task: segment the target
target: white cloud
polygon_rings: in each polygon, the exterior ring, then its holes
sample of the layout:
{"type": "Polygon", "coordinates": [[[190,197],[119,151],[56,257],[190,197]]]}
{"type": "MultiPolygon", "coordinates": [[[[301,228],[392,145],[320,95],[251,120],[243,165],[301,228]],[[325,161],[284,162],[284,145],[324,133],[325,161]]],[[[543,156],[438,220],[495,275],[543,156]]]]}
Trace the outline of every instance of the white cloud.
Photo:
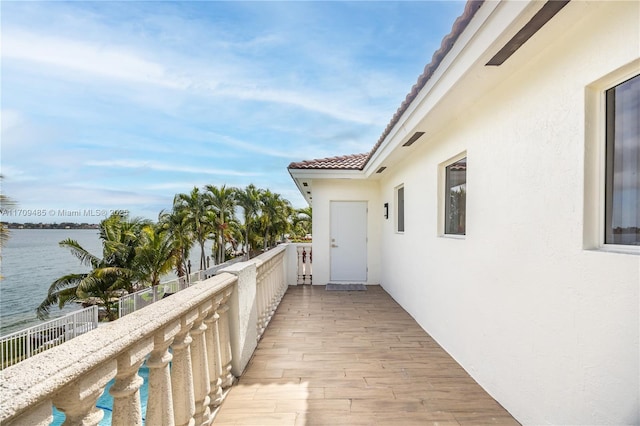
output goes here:
{"type": "Polygon", "coordinates": [[[145,83],[173,89],[183,89],[188,86],[188,82],[168,75],[166,68],[162,65],[143,58],[126,47],[77,41],[49,35],[47,36],[19,30],[3,31],[2,44],[2,57],[15,59],[52,66],[85,74],[134,83],[145,83]]]}
{"type": "Polygon", "coordinates": [[[107,160],[101,161],[89,161],[85,163],[86,166],[95,167],[120,168],[133,169],[144,169],[158,171],[198,174],[235,176],[257,176],[261,174],[252,172],[245,172],[234,170],[230,170],[202,167],[184,166],[157,162],[153,161],[137,160],[107,160]]]}
{"type": "Polygon", "coordinates": [[[0,116],[1,130],[3,135],[14,128],[19,126],[23,124],[25,120],[23,115],[19,111],[12,109],[0,109],[0,116]]]}
{"type": "Polygon", "coordinates": [[[237,98],[293,105],[311,111],[318,112],[337,119],[347,121],[364,124],[372,124],[374,121],[374,116],[366,107],[358,108],[349,108],[345,98],[334,93],[330,98],[325,95],[303,90],[296,91],[283,89],[240,89],[222,90],[215,92],[237,98]]]}

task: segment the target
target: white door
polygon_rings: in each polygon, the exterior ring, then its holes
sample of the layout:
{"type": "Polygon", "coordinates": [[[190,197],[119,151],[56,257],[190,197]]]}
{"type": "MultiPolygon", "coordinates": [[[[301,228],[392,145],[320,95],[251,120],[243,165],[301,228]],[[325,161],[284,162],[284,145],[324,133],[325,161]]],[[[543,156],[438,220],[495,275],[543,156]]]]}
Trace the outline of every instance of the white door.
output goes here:
{"type": "Polygon", "coordinates": [[[356,282],[365,283],[367,279],[367,201],[333,201],[331,205],[331,223],[330,250],[331,262],[330,281],[335,282],[356,282]]]}

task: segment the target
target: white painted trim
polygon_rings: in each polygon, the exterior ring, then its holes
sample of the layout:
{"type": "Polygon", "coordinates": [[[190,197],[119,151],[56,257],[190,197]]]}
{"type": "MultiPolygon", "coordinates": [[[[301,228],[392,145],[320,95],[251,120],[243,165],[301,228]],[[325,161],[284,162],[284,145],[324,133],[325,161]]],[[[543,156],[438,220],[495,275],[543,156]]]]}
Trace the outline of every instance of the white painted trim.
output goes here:
{"type": "Polygon", "coordinates": [[[600,250],[612,253],[635,254],[640,256],[640,247],[628,245],[606,244],[604,236],[605,232],[606,180],[606,91],[640,74],[640,58],[612,72],[587,86],[585,90],[585,132],[584,213],[583,248],[587,250],[600,250]]]}

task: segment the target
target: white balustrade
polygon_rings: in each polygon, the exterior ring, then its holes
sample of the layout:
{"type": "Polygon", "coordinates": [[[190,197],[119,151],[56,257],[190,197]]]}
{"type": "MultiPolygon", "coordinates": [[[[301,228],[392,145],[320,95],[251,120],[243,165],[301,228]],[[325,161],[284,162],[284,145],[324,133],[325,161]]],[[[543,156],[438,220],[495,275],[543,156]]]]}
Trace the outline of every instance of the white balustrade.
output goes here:
{"type": "Polygon", "coordinates": [[[258,329],[258,338],[262,336],[281,299],[286,291],[287,285],[285,278],[285,254],[286,246],[282,245],[275,249],[256,258],[257,274],[258,312],[257,331],[258,329]]]}
{"type": "Polygon", "coordinates": [[[302,243],[296,245],[297,265],[297,284],[312,284],[312,277],[313,273],[312,266],[312,245],[308,243],[302,243]]]}
{"type": "Polygon", "coordinates": [[[228,389],[245,368],[257,344],[257,339],[270,320],[286,290],[287,245],[283,245],[247,262],[240,262],[197,284],[90,332],[3,370],[3,379],[0,383],[0,423],[4,425],[48,425],[52,419],[52,406],[66,414],[66,424],[97,425],[103,416],[102,410],[96,407],[96,402],[109,382],[113,381],[110,391],[113,401],[112,425],[141,425],[146,415],[146,424],[167,426],[180,425],[210,425],[228,389]],[[137,371],[145,361],[149,370],[147,410],[143,414],[140,393],[143,381],[137,371]]]}

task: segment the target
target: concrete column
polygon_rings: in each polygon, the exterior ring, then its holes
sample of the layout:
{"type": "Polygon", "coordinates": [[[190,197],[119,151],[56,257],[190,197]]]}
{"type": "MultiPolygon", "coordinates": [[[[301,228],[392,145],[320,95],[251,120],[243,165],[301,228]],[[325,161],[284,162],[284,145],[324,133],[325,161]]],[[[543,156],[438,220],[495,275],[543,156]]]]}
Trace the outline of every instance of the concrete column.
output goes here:
{"type": "Polygon", "coordinates": [[[230,337],[232,352],[232,373],[237,377],[241,376],[257,346],[258,334],[257,326],[259,317],[258,304],[258,297],[256,281],[257,273],[255,262],[243,262],[232,265],[223,271],[236,275],[238,279],[235,290],[230,297],[228,303],[230,309],[229,314],[230,337]]]}
{"type": "Polygon", "coordinates": [[[132,426],[143,425],[142,416],[140,394],[139,390],[144,381],[138,374],[138,370],[144,361],[146,355],[150,353],[153,348],[153,338],[147,338],[140,341],[117,358],[117,371],[115,382],[111,387],[109,392],[114,398],[113,403],[112,426],[132,426]]]}
{"type": "Polygon", "coordinates": [[[117,369],[117,361],[113,359],[98,366],[94,369],[63,388],[60,392],[56,394],[53,400],[53,404],[66,415],[65,425],[73,425],[94,426],[99,424],[103,417],[103,411],[96,407],[97,400],[103,392],[106,385],[116,375],[117,369]]]}
{"type": "Polygon", "coordinates": [[[171,373],[171,377],[174,417],[176,426],[191,426],[195,425],[194,415],[195,413],[195,402],[191,353],[190,348],[192,340],[189,332],[198,316],[198,311],[194,309],[181,318],[181,327],[172,344],[173,354],[173,360],[171,373]]]}
{"type": "Polygon", "coordinates": [[[210,376],[208,360],[205,333],[207,326],[203,321],[212,307],[211,301],[200,306],[199,311],[199,315],[194,324],[190,332],[193,340],[191,345],[192,363],[194,386],[195,408],[194,420],[197,425],[207,424],[211,419],[211,413],[209,408],[210,402],[210,376]]]}
{"type": "Polygon", "coordinates": [[[162,426],[174,426],[173,398],[172,394],[170,370],[169,364],[173,357],[168,349],[177,333],[180,329],[180,324],[177,320],[154,335],[154,347],[147,362],[149,369],[148,396],[146,419],[146,424],[162,426]]]}
{"type": "Polygon", "coordinates": [[[230,291],[225,293],[225,298],[219,308],[218,313],[220,317],[218,321],[219,329],[220,348],[222,369],[222,387],[225,388],[229,387],[233,384],[234,378],[233,374],[231,373],[232,367],[232,354],[230,340],[229,317],[229,307],[226,303],[231,293],[230,291]]]}
{"type": "Polygon", "coordinates": [[[222,390],[222,366],[220,350],[218,323],[219,317],[217,310],[223,299],[223,295],[217,295],[214,301],[213,308],[206,317],[204,321],[207,326],[205,333],[207,353],[207,358],[209,369],[209,374],[210,386],[209,395],[210,411],[212,411],[221,404],[223,395],[222,390]]]}

